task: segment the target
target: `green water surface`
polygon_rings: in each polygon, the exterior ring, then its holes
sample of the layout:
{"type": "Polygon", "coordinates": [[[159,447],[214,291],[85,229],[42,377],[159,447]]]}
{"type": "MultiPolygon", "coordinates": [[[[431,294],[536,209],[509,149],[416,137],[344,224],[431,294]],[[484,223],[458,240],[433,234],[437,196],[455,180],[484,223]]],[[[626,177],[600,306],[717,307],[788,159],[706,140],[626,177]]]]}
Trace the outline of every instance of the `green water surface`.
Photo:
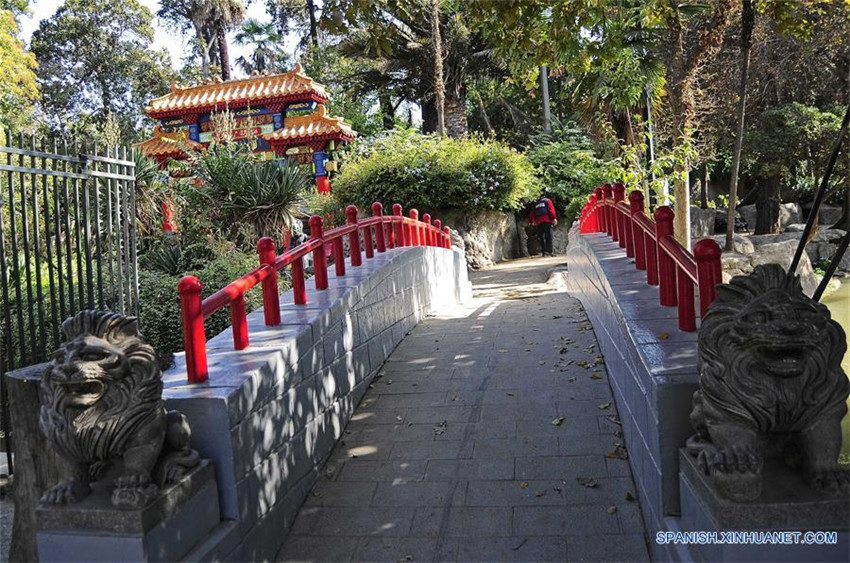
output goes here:
{"type": "MultiPolygon", "coordinates": [[[[845,278],[840,288],[836,291],[823,298],[822,301],[830,310],[832,317],[841,324],[846,333],[850,333],[850,279],[845,278]]],[[[850,413],[844,417],[842,424],[842,432],[843,436],[842,453],[843,461],[847,462],[850,457],[850,413]]],[[[845,372],[850,377],[850,353],[846,353],[842,363],[845,372]]],[[[850,398],[848,401],[848,407],[850,407],[850,398]]]]}

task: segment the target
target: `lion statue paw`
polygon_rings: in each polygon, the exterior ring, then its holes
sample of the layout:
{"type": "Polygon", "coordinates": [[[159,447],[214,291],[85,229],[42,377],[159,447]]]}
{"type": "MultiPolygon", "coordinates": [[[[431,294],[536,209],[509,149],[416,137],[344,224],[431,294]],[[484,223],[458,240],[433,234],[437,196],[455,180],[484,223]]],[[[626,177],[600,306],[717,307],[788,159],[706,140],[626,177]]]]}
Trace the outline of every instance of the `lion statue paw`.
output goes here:
{"type": "Polygon", "coordinates": [[[88,484],[77,480],[63,480],[51,487],[44,493],[40,499],[42,503],[59,505],[66,504],[73,504],[88,496],[91,490],[88,484]]]}

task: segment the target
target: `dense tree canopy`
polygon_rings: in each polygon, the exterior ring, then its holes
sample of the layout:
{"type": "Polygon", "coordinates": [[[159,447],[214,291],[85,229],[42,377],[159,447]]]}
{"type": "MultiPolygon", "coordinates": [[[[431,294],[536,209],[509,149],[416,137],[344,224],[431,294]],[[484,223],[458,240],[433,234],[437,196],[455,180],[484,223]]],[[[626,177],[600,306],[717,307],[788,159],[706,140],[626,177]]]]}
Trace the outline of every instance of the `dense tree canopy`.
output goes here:
{"type": "Polygon", "coordinates": [[[35,73],[37,66],[35,57],[25,49],[23,42],[18,39],[18,25],[14,15],[26,7],[26,1],[8,2],[4,0],[0,13],[0,67],[3,71],[0,75],[0,127],[13,131],[19,131],[28,124],[35,103],[40,95],[35,73]]]}
{"type": "Polygon", "coordinates": [[[134,131],[141,126],[142,109],[151,98],[166,91],[170,77],[170,67],[167,52],[151,50],[153,33],[151,12],[136,0],[105,0],[96,3],[85,0],[67,0],[51,19],[43,20],[33,35],[31,49],[38,62],[38,81],[42,91],[42,107],[51,128],[67,134],[84,130],[89,124],[103,122],[110,114],[114,115],[126,138],[132,138],[134,131]]]}

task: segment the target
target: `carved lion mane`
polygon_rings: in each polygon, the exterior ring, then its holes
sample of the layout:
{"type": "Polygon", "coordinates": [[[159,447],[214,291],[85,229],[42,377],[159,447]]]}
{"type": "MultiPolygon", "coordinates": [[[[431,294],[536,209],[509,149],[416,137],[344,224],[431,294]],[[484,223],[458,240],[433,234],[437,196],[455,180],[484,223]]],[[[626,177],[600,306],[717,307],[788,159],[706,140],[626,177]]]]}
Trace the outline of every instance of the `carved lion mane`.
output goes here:
{"type": "Polygon", "coordinates": [[[770,264],[757,267],[750,276],[739,276],[720,286],[718,296],[702,323],[699,334],[701,395],[704,403],[711,403],[715,414],[747,422],[762,433],[799,431],[809,426],[814,419],[828,413],[846,412],[848,381],[840,365],[848,345],[841,325],[831,319],[827,307],[804,296],[799,277],[789,277],[781,266],[770,264]]]}
{"type": "Polygon", "coordinates": [[[718,286],[718,296],[703,319],[699,334],[700,388],[694,395],[691,422],[697,433],[688,440],[688,450],[725,496],[738,500],[752,500],[760,495],[762,469],[767,458],[779,458],[803,469],[812,488],[829,491],[846,490],[850,476],[837,465],[841,442],[840,422],[847,410],[846,402],[850,385],[840,365],[847,347],[844,330],[830,316],[828,308],[804,295],[798,276],[788,276],[780,265],[770,264],[756,267],[751,275],[734,277],[729,283],[718,286]]]}
{"type": "Polygon", "coordinates": [[[165,429],[161,374],[156,362],[154,350],[140,335],[137,320],[115,313],[96,311],[84,311],[64,322],[62,327],[67,342],[56,351],[42,382],[42,407],[40,413],[40,426],[52,444],[68,459],[83,463],[108,460],[122,455],[133,436],[142,428],[152,425],[161,425],[165,429]]]}

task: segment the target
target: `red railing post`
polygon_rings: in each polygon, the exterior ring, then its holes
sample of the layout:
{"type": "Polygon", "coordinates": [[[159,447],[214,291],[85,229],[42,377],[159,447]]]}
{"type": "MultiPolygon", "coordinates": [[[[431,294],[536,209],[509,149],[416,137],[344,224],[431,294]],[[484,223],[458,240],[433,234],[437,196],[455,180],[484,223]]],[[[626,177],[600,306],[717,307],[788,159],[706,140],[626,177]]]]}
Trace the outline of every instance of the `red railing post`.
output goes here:
{"type": "Polygon", "coordinates": [[[328,282],[327,263],[323,238],[323,221],[321,217],[317,215],[313,215],[309,221],[311,232],[311,238],[323,242],[313,251],[313,265],[316,288],[319,290],[324,290],[328,288],[328,282]]]}
{"type": "Polygon", "coordinates": [[[643,234],[644,241],[644,245],[646,252],[646,261],[647,283],[652,286],[658,285],[658,259],[657,261],[658,246],[655,237],[657,233],[645,231],[643,234]]]}
{"type": "Polygon", "coordinates": [[[634,250],[635,264],[637,269],[642,270],[646,270],[645,242],[644,244],[643,230],[639,225],[636,218],[639,213],[643,213],[644,205],[644,198],[643,193],[639,190],[633,190],[629,195],[629,201],[631,221],[631,242],[634,250]]]}
{"type": "MultiPolygon", "coordinates": [[[[375,228],[376,248],[378,253],[383,253],[386,251],[385,228],[385,224],[382,218],[381,222],[375,224],[375,228]]],[[[382,203],[376,202],[372,204],[372,213],[373,217],[382,217],[382,203]]]]}
{"type": "Polygon", "coordinates": [[[701,316],[705,316],[709,307],[716,297],[717,293],[716,286],[722,282],[721,247],[714,239],[709,238],[698,241],[695,245],[693,251],[697,267],[697,274],[701,316]]]}
{"type": "Polygon", "coordinates": [[[616,240],[615,233],[614,213],[612,208],[609,204],[613,199],[613,190],[611,184],[605,184],[603,187],[603,209],[605,225],[605,232],[610,236],[616,240]]]}
{"type": "Polygon", "coordinates": [[[418,210],[414,208],[409,211],[409,218],[416,222],[410,225],[409,230],[410,237],[409,242],[409,246],[420,246],[420,235],[418,222],[419,216],[418,210]]]}
{"type": "MultiPolygon", "coordinates": [[[[303,257],[299,257],[291,264],[292,272],[293,294],[295,305],[303,305],[307,303],[307,299],[304,272],[304,266],[303,257]]],[[[314,262],[315,260],[315,250],[314,252],[314,262]]]]}
{"type": "Polygon", "coordinates": [[[443,248],[442,223],[440,219],[437,219],[432,222],[436,231],[433,234],[433,242],[434,246],[443,248]]]}
{"type": "Polygon", "coordinates": [[[446,227],[443,227],[444,237],[444,248],[449,249],[451,249],[451,239],[450,230],[448,226],[444,226],[446,227]]]}
{"type": "Polygon", "coordinates": [[[193,276],[184,276],[178,284],[178,292],[180,296],[187,370],[189,383],[200,383],[208,380],[208,372],[206,352],[206,343],[201,295],[203,287],[199,279],[193,276]]]}
{"type": "Polygon", "coordinates": [[[249,344],[249,340],[244,293],[241,293],[233,299],[230,304],[230,308],[233,338],[235,350],[244,350],[249,344]]]}
{"type": "MultiPolygon", "coordinates": [[[[398,219],[393,223],[394,229],[394,239],[395,247],[402,247],[407,245],[406,231],[403,224],[403,219],[398,219]]],[[[395,203],[397,204],[393,204],[393,215],[400,218],[403,217],[401,204],[395,203]]]]}
{"type": "Polygon", "coordinates": [[[262,285],[265,324],[268,326],[275,326],[281,323],[279,297],[277,282],[277,270],[275,269],[276,247],[274,240],[268,237],[263,237],[258,241],[257,246],[260,264],[269,266],[271,270],[270,275],[263,280],[262,285]]]}
{"type": "Polygon", "coordinates": [[[673,226],[674,212],[667,206],[658,207],[654,215],[656,224],[657,256],[659,273],[660,302],[661,306],[672,306],[677,304],[676,285],[676,267],[674,259],[663,249],[662,242],[666,237],[673,237],[673,226]]]}
{"type": "Polygon", "coordinates": [[[372,231],[372,226],[367,226],[362,229],[363,235],[364,248],[365,256],[368,260],[374,257],[374,247],[372,231]]]}
{"type": "Polygon", "coordinates": [[[676,271],[677,286],[678,314],[678,324],[681,331],[691,332],[696,329],[695,318],[694,295],[694,286],[693,282],[685,270],[674,263],[674,267],[676,271]]]}
{"type": "MultiPolygon", "coordinates": [[[[360,229],[356,227],[353,232],[349,234],[350,259],[352,267],[357,267],[362,265],[362,260],[360,244],[360,229]]],[[[348,224],[358,225],[358,211],[357,207],[353,205],[349,205],[346,210],[348,224]]]]}
{"type": "MultiPolygon", "coordinates": [[[[614,201],[615,231],[616,235],[614,239],[618,241],[620,248],[627,248],[627,238],[625,217],[617,203],[625,201],[625,188],[623,184],[619,182],[613,185],[614,201]]],[[[629,254],[627,249],[627,256],[631,256],[629,254]]]]}
{"type": "Polygon", "coordinates": [[[604,192],[601,187],[597,187],[593,190],[596,196],[596,203],[593,214],[594,217],[593,222],[593,232],[605,232],[604,210],[602,206],[602,202],[604,198],[604,192]]]}
{"type": "Polygon", "coordinates": [[[345,260],[343,240],[341,236],[338,236],[332,240],[332,251],[334,259],[335,276],[340,277],[345,276],[345,260]]]}
{"type": "Polygon", "coordinates": [[[433,246],[432,240],[431,219],[430,214],[426,213],[423,216],[424,227],[423,228],[423,245],[433,246]]]}

